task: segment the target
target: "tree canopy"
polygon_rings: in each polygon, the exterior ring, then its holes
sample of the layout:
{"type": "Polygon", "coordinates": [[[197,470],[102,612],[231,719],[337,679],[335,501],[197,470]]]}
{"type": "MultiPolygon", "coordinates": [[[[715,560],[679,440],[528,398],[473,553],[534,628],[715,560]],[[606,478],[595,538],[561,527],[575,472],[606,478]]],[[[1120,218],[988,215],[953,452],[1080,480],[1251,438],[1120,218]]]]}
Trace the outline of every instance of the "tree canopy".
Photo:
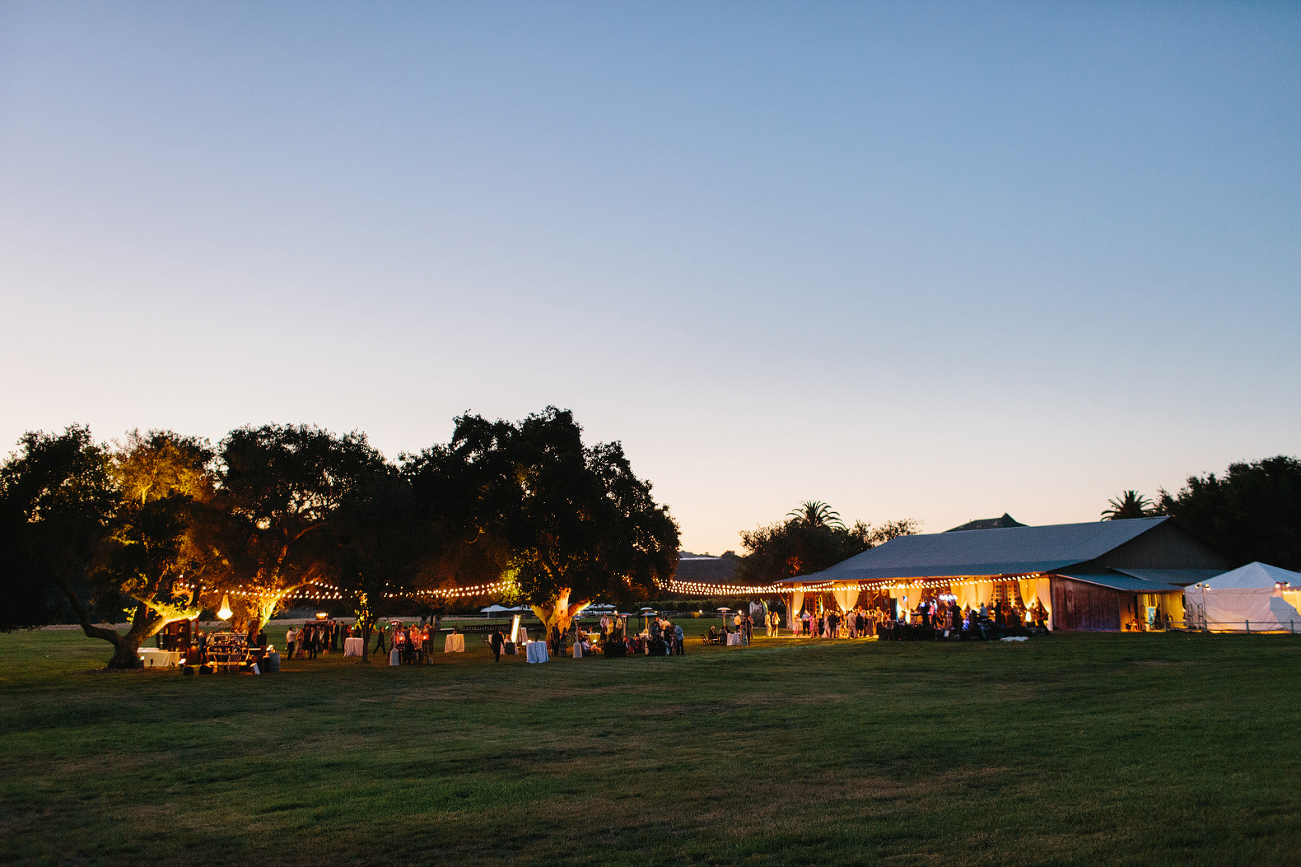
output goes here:
{"type": "Polygon", "coordinates": [[[1185,486],[1176,495],[1162,489],[1159,498],[1160,508],[1183,526],[1239,565],[1259,561],[1290,570],[1301,571],[1301,461],[1294,457],[1278,456],[1257,461],[1231,464],[1224,475],[1189,476],[1185,486]]]}
{"type": "Polygon", "coordinates": [[[760,585],[820,571],[897,536],[915,533],[919,525],[912,519],[893,520],[874,527],[859,520],[847,528],[826,504],[819,501],[808,501],[795,509],[782,521],[741,533],[742,545],[747,553],[738,566],[737,576],[747,584],[760,585]]]}
{"type": "Polygon", "coordinates": [[[566,627],[573,615],[599,596],[613,602],[643,598],[672,577],[676,564],[679,529],[666,508],[653,502],[650,484],[634,474],[619,442],[583,446],[581,429],[569,411],[550,407],[515,424],[468,414],[459,417],[450,444],[427,450],[412,461],[411,470],[426,501],[447,503],[443,518],[452,533],[472,544],[483,544],[504,551],[521,596],[536,610],[545,625],[566,627]]]}
{"type": "Polygon", "coordinates": [[[1150,517],[1161,514],[1159,507],[1146,497],[1135,490],[1125,490],[1118,497],[1108,501],[1109,507],[1101,513],[1102,520],[1117,520],[1150,517]]]}
{"type": "Polygon", "coordinates": [[[238,625],[258,629],[286,599],[317,580],[335,585],[356,611],[363,631],[373,623],[383,598],[462,585],[510,581],[548,624],[567,625],[571,616],[599,595],[616,602],[641,599],[670,581],[677,561],[678,529],[666,507],[654,503],[649,483],[635,476],[619,442],[585,446],[573,413],[551,407],[514,424],[467,414],[457,419],[452,440],[392,465],[357,432],[339,435],[309,425],[267,425],[234,429],[215,451],[206,441],[165,431],[131,432],[119,446],[98,445],[82,425],[58,435],[30,432],[0,469],[0,574],[0,629],[47,624],[69,606],[87,634],[114,644],[113,666],[134,667],[140,643],[173,620],[192,617],[230,593],[238,625]],[[130,625],[125,635],[98,622],[119,621],[125,608],[130,625]]]}
{"type": "Polygon", "coordinates": [[[0,623],[5,629],[47,623],[56,613],[51,590],[60,592],[86,634],[114,645],[110,668],[132,668],[140,665],[136,653],[142,642],[170,622],[198,614],[192,593],[183,583],[185,571],[200,554],[189,533],[197,505],[211,493],[207,468],[212,454],[201,441],[162,431],[129,434],[126,443],[114,450],[95,443],[86,427],[74,425],[57,435],[34,432],[24,434],[18,451],[0,467],[0,514],[7,550],[3,565],[5,607],[0,623]],[[128,607],[128,629],[125,634],[94,622],[121,612],[128,607]]]}
{"type": "Polygon", "coordinates": [[[240,589],[244,603],[242,616],[259,626],[267,621],[288,594],[310,582],[330,575],[334,542],[327,531],[330,519],[350,495],[376,474],[386,473],[384,457],[369,445],[363,433],[337,435],[310,425],[270,425],[233,430],[220,445],[215,502],[222,518],[213,538],[229,568],[220,589],[240,589]]]}

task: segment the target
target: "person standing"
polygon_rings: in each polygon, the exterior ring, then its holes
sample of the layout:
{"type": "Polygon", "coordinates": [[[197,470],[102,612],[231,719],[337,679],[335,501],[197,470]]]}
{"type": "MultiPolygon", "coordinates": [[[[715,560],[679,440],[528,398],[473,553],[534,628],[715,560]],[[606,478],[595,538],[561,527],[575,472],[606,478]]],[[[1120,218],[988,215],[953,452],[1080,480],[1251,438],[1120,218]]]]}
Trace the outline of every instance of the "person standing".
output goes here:
{"type": "Polygon", "coordinates": [[[490,645],[494,655],[495,662],[499,662],[504,644],[504,638],[499,627],[493,634],[490,640],[490,645]]]}
{"type": "Polygon", "coordinates": [[[387,650],[384,627],[382,624],[377,624],[375,629],[377,638],[375,647],[372,651],[372,656],[375,653],[380,653],[387,656],[387,650]]]}
{"type": "Polygon", "coordinates": [[[292,624],[288,628],[286,634],[286,646],[287,652],[286,659],[292,659],[295,649],[295,645],[297,634],[292,624]]]}

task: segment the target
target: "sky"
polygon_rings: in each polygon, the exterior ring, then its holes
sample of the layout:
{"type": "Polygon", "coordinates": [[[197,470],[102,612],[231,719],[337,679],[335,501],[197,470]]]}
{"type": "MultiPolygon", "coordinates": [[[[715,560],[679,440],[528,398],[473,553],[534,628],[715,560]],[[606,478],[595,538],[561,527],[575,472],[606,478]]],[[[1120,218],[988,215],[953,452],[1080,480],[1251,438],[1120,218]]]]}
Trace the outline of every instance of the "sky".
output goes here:
{"type": "Polygon", "coordinates": [[[930,532],[1005,512],[1030,525],[1094,520],[1124,488],[1153,495],[1234,462],[1301,452],[1301,6],[1289,3],[783,3],[737,2],[106,3],[0,3],[0,454],[26,431],[86,423],[100,439],[158,427],[213,439],[242,424],[310,422],[335,431],[363,430],[390,458],[447,440],[459,413],[518,420],[549,405],[572,409],[590,442],[617,440],[681,525],[684,550],[740,550],[738,532],[778,520],[803,500],[823,500],[849,522],[915,518],[930,532]]]}

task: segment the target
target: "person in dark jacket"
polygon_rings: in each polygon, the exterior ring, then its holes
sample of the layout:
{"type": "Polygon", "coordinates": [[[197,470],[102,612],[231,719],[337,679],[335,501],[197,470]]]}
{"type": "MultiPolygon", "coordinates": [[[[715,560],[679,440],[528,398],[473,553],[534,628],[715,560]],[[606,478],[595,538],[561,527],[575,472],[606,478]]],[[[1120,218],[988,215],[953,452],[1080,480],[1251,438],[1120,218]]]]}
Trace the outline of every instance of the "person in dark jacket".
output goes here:
{"type": "Polygon", "coordinates": [[[500,629],[498,629],[493,634],[490,640],[490,644],[494,655],[495,661],[499,663],[504,644],[504,638],[500,629]]]}

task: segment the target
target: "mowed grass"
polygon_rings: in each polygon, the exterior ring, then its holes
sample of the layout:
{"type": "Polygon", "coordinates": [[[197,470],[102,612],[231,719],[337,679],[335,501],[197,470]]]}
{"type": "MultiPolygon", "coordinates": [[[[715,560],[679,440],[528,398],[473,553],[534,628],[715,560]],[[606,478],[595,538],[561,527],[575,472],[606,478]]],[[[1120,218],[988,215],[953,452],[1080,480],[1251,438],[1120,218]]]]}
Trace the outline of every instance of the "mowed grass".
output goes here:
{"type": "Polygon", "coordinates": [[[0,635],[0,863],[372,864],[1005,864],[1295,864],[1301,842],[1301,636],[1060,634],[1019,644],[945,644],[758,640],[752,648],[706,648],[692,642],[685,658],[567,659],[530,667],[517,657],[497,664],[480,644],[425,667],[364,666],[340,657],[291,664],[280,675],[184,677],[174,673],[94,671],[108,658],[107,647],[68,631],[0,635]]]}

